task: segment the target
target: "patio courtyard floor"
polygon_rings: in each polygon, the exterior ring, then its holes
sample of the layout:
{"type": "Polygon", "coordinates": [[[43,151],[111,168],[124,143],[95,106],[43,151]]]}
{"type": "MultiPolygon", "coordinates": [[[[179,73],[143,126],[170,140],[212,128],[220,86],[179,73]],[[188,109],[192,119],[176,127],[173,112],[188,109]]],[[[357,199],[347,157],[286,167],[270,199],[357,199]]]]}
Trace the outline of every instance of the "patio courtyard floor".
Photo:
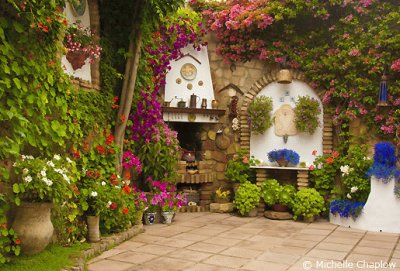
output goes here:
{"type": "Polygon", "coordinates": [[[319,220],[313,223],[270,220],[263,217],[250,218],[246,217],[239,217],[232,214],[221,214],[205,212],[196,213],[177,213],[172,225],[157,224],[144,226],[145,232],[140,234],[93,259],[87,263],[89,271],[103,271],[148,270],[166,271],[173,270],[197,270],[201,271],[218,270],[266,270],[270,271],[283,270],[400,270],[400,257],[399,234],[372,232],[341,227],[331,224],[325,220],[319,220]]]}

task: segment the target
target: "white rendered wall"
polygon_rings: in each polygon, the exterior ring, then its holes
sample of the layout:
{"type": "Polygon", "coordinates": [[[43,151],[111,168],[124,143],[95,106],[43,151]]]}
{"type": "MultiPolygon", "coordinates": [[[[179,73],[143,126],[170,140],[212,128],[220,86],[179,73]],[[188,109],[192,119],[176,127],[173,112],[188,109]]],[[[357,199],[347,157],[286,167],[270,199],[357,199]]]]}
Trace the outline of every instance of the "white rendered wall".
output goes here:
{"type": "Polygon", "coordinates": [[[371,191],[367,201],[359,217],[355,221],[351,218],[342,218],[338,215],[332,215],[330,212],[330,223],[343,226],[348,227],[371,231],[395,233],[400,233],[400,199],[398,199],[394,193],[395,179],[393,178],[386,184],[378,180],[374,176],[371,179],[371,191]]]}
{"type": "MultiPolygon", "coordinates": [[[[71,65],[68,61],[64,55],[61,62],[65,72],[66,73],[75,77],[91,82],[91,70],[90,63],[88,59],[86,60],[86,64],[81,68],[74,71],[71,65]]],[[[82,25],[86,27],[90,27],[90,23],[89,8],[88,3],[86,3],[86,8],[84,14],[81,16],[76,16],[73,12],[70,4],[69,1],[66,1],[66,6],[64,10],[64,12],[66,16],[69,23],[71,24],[79,20],[80,20],[82,25]]]]}
{"type": "Polygon", "coordinates": [[[264,134],[260,135],[251,134],[250,143],[250,154],[256,158],[268,163],[267,153],[272,150],[285,148],[295,150],[300,156],[300,162],[306,162],[307,166],[311,165],[314,161],[315,156],[311,155],[313,150],[317,150],[317,154],[322,154],[323,149],[322,145],[323,127],[323,109],[322,104],[317,94],[305,83],[294,79],[291,84],[281,84],[274,82],[268,85],[258,93],[256,97],[263,95],[272,98],[273,102],[273,108],[272,115],[284,104],[288,104],[295,108],[295,102],[299,96],[305,96],[307,95],[315,99],[320,103],[321,113],[319,117],[320,125],[312,136],[308,133],[299,133],[294,136],[289,136],[286,145],[284,142],[282,137],[275,135],[275,129],[274,125],[267,130],[264,134]]]}
{"type": "Polygon", "coordinates": [[[207,99],[207,109],[211,109],[211,103],[214,98],[214,94],[212,82],[208,55],[207,50],[207,46],[203,46],[200,51],[195,50],[192,45],[190,45],[181,50],[184,55],[188,53],[201,62],[200,65],[196,60],[189,56],[186,56],[176,61],[170,62],[171,70],[167,73],[166,77],[165,96],[164,101],[172,101],[170,105],[172,107],[177,107],[177,102],[181,100],[181,99],[186,102],[186,107],[189,107],[190,95],[195,94],[200,98],[196,108],[201,108],[201,99],[207,99]],[[197,68],[197,77],[193,80],[185,80],[180,73],[181,67],[187,63],[191,63],[197,68]],[[190,82],[194,87],[190,90],[186,87],[190,82]],[[177,79],[181,79],[181,83],[179,85],[176,81],[177,79]],[[199,81],[203,82],[202,86],[199,85],[199,81]],[[178,99],[175,98],[176,95],[178,99]]]}

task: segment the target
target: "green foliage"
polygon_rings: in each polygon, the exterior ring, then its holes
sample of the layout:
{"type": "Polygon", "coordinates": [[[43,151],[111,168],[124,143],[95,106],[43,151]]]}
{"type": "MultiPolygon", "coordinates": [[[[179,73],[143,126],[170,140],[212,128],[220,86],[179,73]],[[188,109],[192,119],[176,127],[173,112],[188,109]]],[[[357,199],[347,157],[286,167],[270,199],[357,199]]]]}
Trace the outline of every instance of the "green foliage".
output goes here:
{"type": "Polygon", "coordinates": [[[307,188],[301,190],[297,192],[292,209],[294,214],[294,218],[296,221],[299,216],[303,216],[304,218],[308,218],[318,216],[321,212],[325,211],[325,205],[324,198],[313,188],[307,188]]]}
{"type": "Polygon", "coordinates": [[[313,183],[315,188],[322,194],[326,194],[330,192],[334,188],[335,184],[335,179],[339,172],[342,163],[339,157],[339,153],[335,151],[331,152],[316,156],[314,163],[311,167],[310,175],[310,179],[311,183],[313,183]]]}
{"type": "Polygon", "coordinates": [[[306,132],[310,134],[313,134],[318,126],[320,126],[319,118],[321,111],[320,106],[318,101],[308,96],[300,96],[296,102],[296,106],[294,110],[295,112],[295,122],[297,130],[301,132],[306,132]]]}
{"type": "Polygon", "coordinates": [[[370,180],[367,176],[366,173],[372,165],[372,160],[368,158],[368,145],[351,145],[348,151],[347,156],[342,159],[342,165],[341,169],[342,173],[342,179],[344,186],[344,193],[349,200],[359,202],[364,202],[367,200],[370,190],[370,180]]]}
{"type": "Polygon", "coordinates": [[[71,266],[76,258],[84,250],[90,248],[90,244],[84,244],[78,243],[67,247],[56,245],[52,245],[48,247],[42,252],[36,255],[24,255],[14,259],[13,262],[1,267],[3,271],[45,271],[58,271],[67,266],[71,266]]]}
{"type": "Polygon", "coordinates": [[[250,104],[248,108],[248,115],[251,122],[251,127],[252,131],[256,134],[263,134],[266,130],[272,126],[271,112],[272,110],[272,98],[264,96],[259,96],[254,99],[250,104]]]}
{"type": "Polygon", "coordinates": [[[28,156],[22,155],[14,164],[14,169],[19,182],[13,183],[14,201],[16,205],[20,205],[22,200],[32,202],[49,202],[60,203],[73,197],[73,187],[79,177],[75,162],[66,156],[66,158],[56,154],[52,159],[46,159],[38,157],[28,156]]]}
{"type": "Polygon", "coordinates": [[[229,160],[225,171],[225,177],[229,180],[233,182],[243,183],[248,181],[252,181],[254,174],[253,170],[249,167],[252,165],[255,165],[255,161],[251,156],[250,161],[247,156],[244,156],[244,153],[241,149],[233,159],[229,160]]]}
{"type": "Polygon", "coordinates": [[[271,206],[275,204],[280,204],[288,206],[291,209],[293,205],[296,192],[296,188],[292,185],[285,185],[281,186],[276,179],[271,179],[263,182],[261,186],[261,196],[266,204],[271,206]]]}
{"type": "Polygon", "coordinates": [[[258,206],[260,199],[260,187],[247,181],[242,183],[241,183],[238,189],[235,194],[234,201],[233,199],[234,207],[238,210],[241,215],[248,215],[250,211],[258,206]]]}
{"type": "Polygon", "coordinates": [[[10,261],[10,256],[14,255],[17,256],[20,254],[20,241],[17,236],[17,235],[13,229],[7,227],[7,222],[6,213],[9,209],[9,205],[4,195],[0,193],[0,266],[1,266],[10,261]]]}

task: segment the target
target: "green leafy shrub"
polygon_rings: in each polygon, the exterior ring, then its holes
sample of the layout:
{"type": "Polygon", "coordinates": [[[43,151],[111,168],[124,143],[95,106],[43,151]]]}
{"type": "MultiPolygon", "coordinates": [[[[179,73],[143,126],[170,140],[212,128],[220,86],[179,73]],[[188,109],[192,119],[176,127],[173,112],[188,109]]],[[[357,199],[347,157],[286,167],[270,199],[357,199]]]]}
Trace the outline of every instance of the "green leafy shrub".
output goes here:
{"type": "Polygon", "coordinates": [[[299,216],[303,216],[305,218],[309,218],[317,216],[322,212],[325,211],[325,205],[324,198],[313,188],[307,188],[301,190],[297,192],[292,209],[294,214],[294,218],[296,221],[299,216]]]}
{"type": "Polygon", "coordinates": [[[259,96],[254,99],[250,104],[248,108],[248,115],[251,125],[251,129],[254,133],[259,134],[263,134],[266,130],[272,126],[271,112],[273,107],[272,106],[272,98],[264,96],[259,96]]]}
{"type": "Polygon", "coordinates": [[[236,209],[238,209],[239,213],[242,215],[247,215],[250,211],[258,206],[260,199],[260,189],[261,188],[256,185],[249,182],[243,182],[245,183],[241,183],[238,189],[235,194],[235,197],[233,202],[236,209]]]}
{"type": "Polygon", "coordinates": [[[243,153],[243,151],[239,151],[236,156],[236,157],[228,161],[228,163],[225,172],[225,177],[229,180],[233,182],[242,183],[249,181],[251,181],[255,176],[254,177],[254,172],[250,167],[251,165],[255,165],[256,161],[251,157],[250,159],[246,156],[243,153]]]}
{"type": "Polygon", "coordinates": [[[295,122],[297,130],[301,132],[306,132],[310,134],[313,134],[318,126],[320,125],[319,118],[321,111],[319,103],[317,100],[308,96],[300,96],[296,102],[296,106],[294,110],[295,112],[295,122]]]}
{"type": "MultiPolygon", "coordinates": [[[[332,191],[335,185],[335,177],[339,174],[340,168],[342,164],[339,152],[335,151],[329,151],[321,155],[317,155],[314,161],[313,165],[310,166],[310,181],[314,184],[314,188],[318,190],[322,194],[326,194],[332,191]]],[[[316,151],[313,151],[313,154],[316,155],[316,151]]]]}
{"type": "Polygon", "coordinates": [[[21,242],[12,228],[7,228],[7,222],[6,213],[9,209],[9,205],[5,198],[3,194],[0,194],[0,266],[10,261],[10,256],[14,255],[18,256],[20,253],[20,246],[21,242]]]}
{"type": "Polygon", "coordinates": [[[266,180],[261,186],[261,196],[264,200],[267,205],[281,204],[292,208],[294,200],[296,193],[296,188],[292,185],[285,185],[281,186],[276,179],[266,180]]]}

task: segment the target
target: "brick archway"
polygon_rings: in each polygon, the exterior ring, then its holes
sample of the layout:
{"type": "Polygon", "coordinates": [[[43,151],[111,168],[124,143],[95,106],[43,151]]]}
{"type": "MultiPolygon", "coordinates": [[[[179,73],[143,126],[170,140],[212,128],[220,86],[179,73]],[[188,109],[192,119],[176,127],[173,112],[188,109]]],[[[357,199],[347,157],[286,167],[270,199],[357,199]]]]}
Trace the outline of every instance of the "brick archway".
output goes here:
{"type": "MultiPolygon", "coordinates": [[[[251,133],[249,125],[248,116],[247,110],[249,105],[261,90],[269,84],[277,80],[276,76],[277,70],[272,70],[264,75],[261,79],[257,80],[250,88],[250,89],[244,96],[239,115],[240,119],[240,145],[242,150],[249,155],[250,153],[250,139],[251,133]]],[[[328,114],[323,109],[323,139],[323,151],[332,150],[333,146],[333,129],[332,116],[328,114]]],[[[305,82],[305,75],[299,71],[295,70],[291,70],[291,73],[294,79],[296,79],[305,82]]],[[[322,99],[322,92],[316,92],[318,96],[322,99]]]]}

